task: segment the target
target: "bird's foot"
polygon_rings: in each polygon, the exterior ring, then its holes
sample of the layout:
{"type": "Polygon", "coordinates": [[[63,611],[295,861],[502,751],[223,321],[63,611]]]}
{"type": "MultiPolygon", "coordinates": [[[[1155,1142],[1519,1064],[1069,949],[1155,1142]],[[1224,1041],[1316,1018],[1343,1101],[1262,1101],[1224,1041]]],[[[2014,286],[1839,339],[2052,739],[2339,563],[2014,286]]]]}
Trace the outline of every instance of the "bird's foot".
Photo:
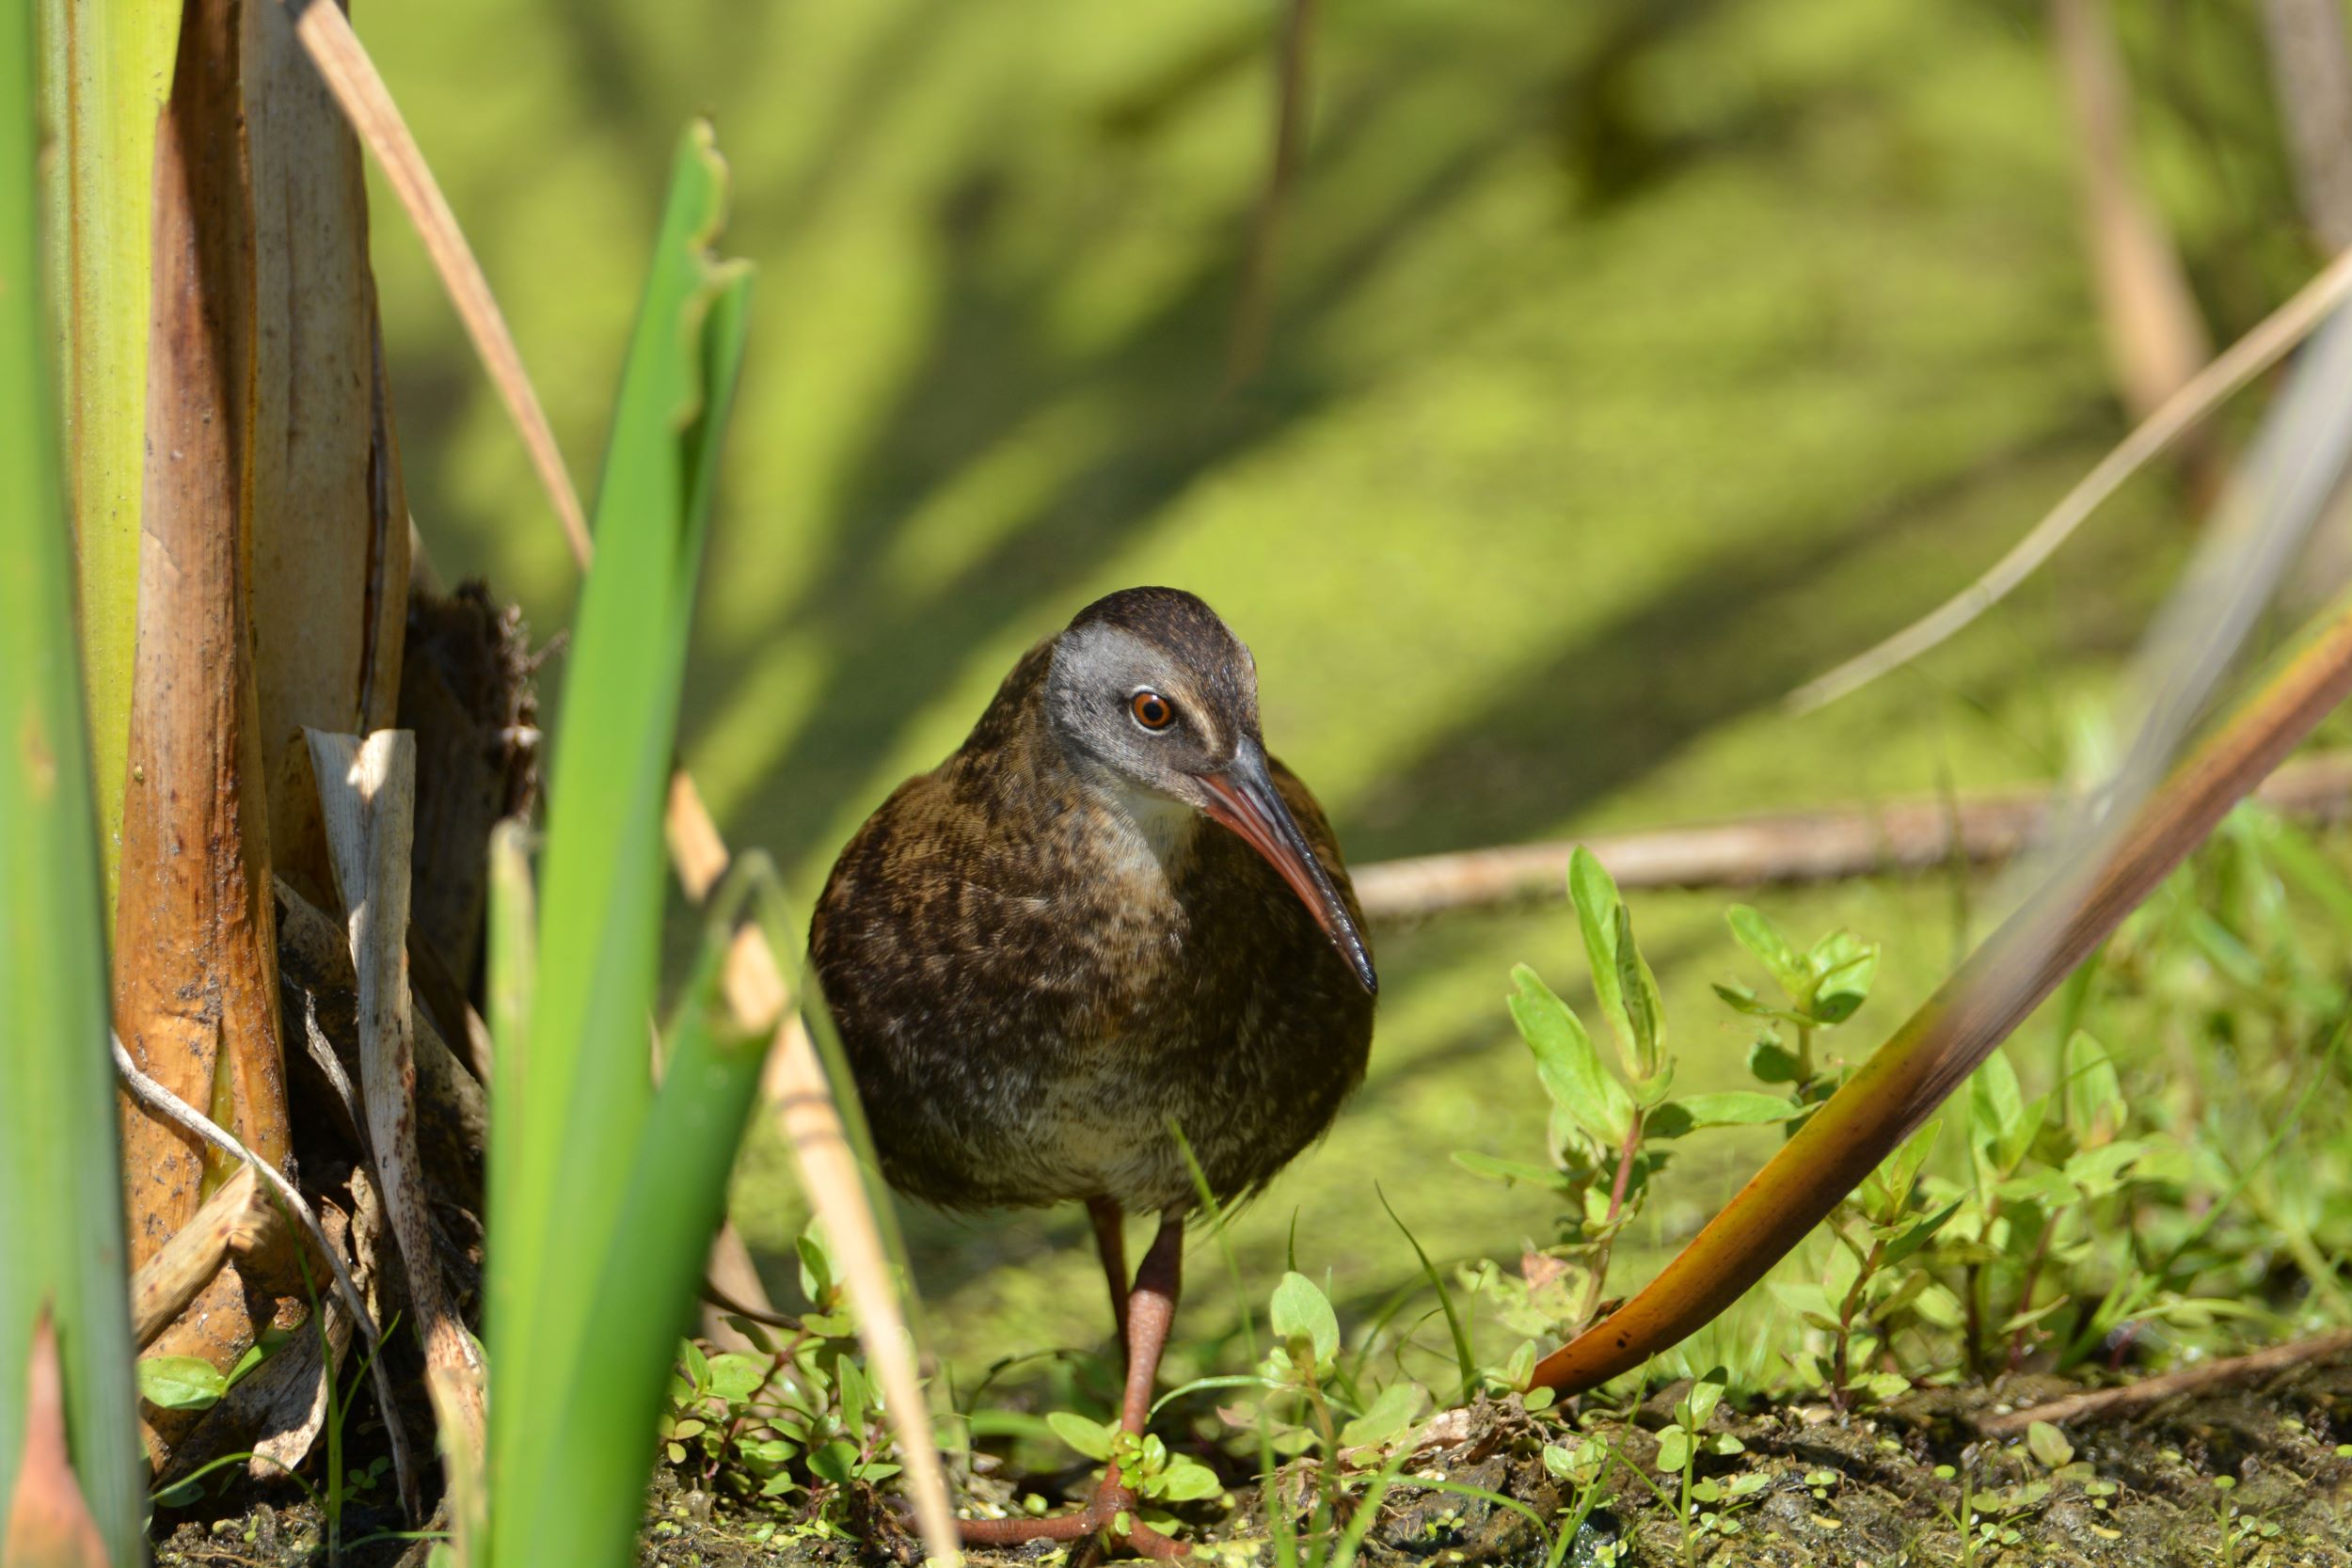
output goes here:
{"type": "Polygon", "coordinates": [[[1142,1522],[1136,1497],[1113,1468],[1101,1481],[1084,1508],[1075,1513],[1044,1518],[1017,1518],[959,1521],[963,1544],[977,1546],[1012,1546],[1038,1541],[1077,1541],[1100,1536],[1138,1555],[1168,1562],[1188,1557],[1193,1548],[1142,1522]]]}

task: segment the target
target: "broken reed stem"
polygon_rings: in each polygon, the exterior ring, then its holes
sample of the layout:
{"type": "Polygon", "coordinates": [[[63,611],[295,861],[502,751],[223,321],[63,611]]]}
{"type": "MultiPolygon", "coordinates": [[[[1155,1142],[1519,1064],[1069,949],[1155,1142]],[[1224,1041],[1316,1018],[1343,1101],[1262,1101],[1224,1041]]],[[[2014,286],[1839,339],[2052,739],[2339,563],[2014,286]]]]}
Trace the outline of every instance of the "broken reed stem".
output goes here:
{"type": "MultiPolygon", "coordinates": [[[[1809,882],[1947,867],[1956,860],[1978,865],[2006,861],[2028,849],[2047,826],[2053,808],[2048,793],[2018,791],[1951,800],[1905,800],[1875,807],[1801,813],[1522,846],[1508,846],[1369,863],[1353,870],[1354,887],[1368,919],[1396,921],[1457,911],[1563,899],[1569,860],[1580,843],[1597,857],[1621,888],[1704,887],[1809,882]]],[[[2352,753],[2332,753],[2291,764],[2265,782],[2253,798],[2283,814],[2329,823],[2352,816],[2352,753]]]]}
{"type": "Polygon", "coordinates": [[[1986,1436],[2003,1437],[2020,1434],[2038,1421],[2057,1425],[2118,1418],[2214,1385],[2265,1376],[2308,1363],[2352,1353],[2352,1330],[2344,1330],[2185,1369],[2116,1387],[2088,1391],[2012,1412],[1977,1418],[1973,1425],[1986,1436]]]}
{"type": "Polygon", "coordinates": [[[118,1035],[109,1035],[116,1072],[129,1094],[151,1111],[243,1164],[274,1193],[305,1229],[315,1251],[327,1261],[339,1294],[369,1343],[371,1367],[401,1495],[412,1521],[422,1517],[421,1499],[382,1350],[381,1336],[362,1296],[310,1205],[284,1177],[230,1134],[139,1069],[118,1035]]]}
{"type": "Polygon", "coordinates": [[[228,1259],[239,1232],[252,1233],[279,1220],[278,1210],[262,1198],[251,1165],[245,1166],[222,1185],[137,1272],[131,1284],[131,1315],[134,1350],[142,1351],[192,1303],[228,1259]]]}

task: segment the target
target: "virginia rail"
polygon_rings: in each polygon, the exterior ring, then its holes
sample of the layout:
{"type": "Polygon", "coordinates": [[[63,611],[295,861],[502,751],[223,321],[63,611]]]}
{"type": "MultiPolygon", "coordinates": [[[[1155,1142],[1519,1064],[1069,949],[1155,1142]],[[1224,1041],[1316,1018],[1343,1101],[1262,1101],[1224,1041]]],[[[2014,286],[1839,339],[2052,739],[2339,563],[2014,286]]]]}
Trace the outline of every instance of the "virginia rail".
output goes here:
{"type": "MultiPolygon", "coordinates": [[[[885,1177],[902,1193],[947,1209],[1087,1204],[1128,1358],[1121,1420],[1140,1436],[1178,1295],[1184,1220],[1197,1192],[1172,1129],[1180,1130],[1220,1203],[1250,1196],[1325,1130],[1365,1069],[1376,979],[1353,892],[1330,827],[1310,791],[1262,745],[1252,656],[1202,600],[1177,589],[1136,588],[1100,599],[1020,659],[958,752],[892,793],[840,854],[812,920],[812,958],[865,1104],[885,1177]],[[1120,1223],[1129,1210],[1157,1212],[1158,1230],[1130,1286],[1120,1223]]],[[[1083,1511],[1061,1518],[967,1522],[974,1545],[1115,1534],[1132,1548],[1166,1558],[1183,1549],[1136,1518],[1136,1498],[1114,1464],[1083,1511]]]]}

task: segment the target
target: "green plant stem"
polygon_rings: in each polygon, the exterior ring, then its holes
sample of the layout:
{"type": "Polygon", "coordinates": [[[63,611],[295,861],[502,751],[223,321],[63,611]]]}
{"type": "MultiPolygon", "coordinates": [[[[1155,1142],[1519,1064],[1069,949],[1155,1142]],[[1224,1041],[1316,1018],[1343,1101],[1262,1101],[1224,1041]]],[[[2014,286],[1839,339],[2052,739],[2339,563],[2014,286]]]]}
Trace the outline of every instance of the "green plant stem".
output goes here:
{"type": "MultiPolygon", "coordinates": [[[[1971,1375],[1980,1380],[1988,1375],[1985,1337],[1990,1309],[1991,1280],[1989,1268],[1981,1262],[1972,1260],[1965,1269],[1965,1298],[1967,1312],[1967,1340],[1964,1355],[1971,1375]]],[[[1983,1234],[1989,1238],[2001,1214],[2001,1201],[1996,1194],[1984,1198],[1983,1234]]]]}
{"type": "MultiPolygon", "coordinates": [[[[2031,1311],[2034,1297],[2051,1243],[2060,1221],[2060,1214],[2054,1212],[2045,1217],[2033,1252],[2025,1270],[2016,1309],[2020,1315],[2031,1311]]],[[[2011,1335],[2007,1361],[2008,1370],[2013,1373],[2019,1370],[2026,1350],[2026,1338],[2033,1330],[2033,1324],[2021,1324],[2011,1335]]]]}
{"type": "Polygon", "coordinates": [[[1839,1328],[1834,1352],[1832,1398],[1834,1406],[1842,1412],[1846,1408],[1849,1379],[1849,1357],[1853,1321],[1861,1307],[1869,1282],[1883,1265],[1886,1243],[1883,1238],[1874,1241],[1841,1305],[1839,1328]]]}
{"type": "Polygon", "coordinates": [[[1681,1467],[1679,1516],[1682,1554],[1685,1568],[1696,1568],[1696,1538],[1693,1527],[1692,1507],[1691,1496],[1696,1455],[1696,1434],[1692,1433],[1691,1446],[1681,1467]]]}

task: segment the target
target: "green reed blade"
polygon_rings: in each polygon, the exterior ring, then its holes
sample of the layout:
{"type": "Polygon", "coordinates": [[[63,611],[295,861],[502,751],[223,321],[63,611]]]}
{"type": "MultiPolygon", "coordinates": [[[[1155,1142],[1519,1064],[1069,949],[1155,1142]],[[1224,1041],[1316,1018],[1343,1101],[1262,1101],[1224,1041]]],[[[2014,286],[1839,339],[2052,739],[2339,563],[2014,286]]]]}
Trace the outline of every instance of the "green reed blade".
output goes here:
{"type": "Polygon", "coordinates": [[[710,255],[725,205],[724,169],[701,124],[684,137],[623,378],[596,516],[596,558],[584,588],[556,743],[537,928],[537,965],[524,1056],[501,1099],[530,1108],[501,1152],[490,1236],[494,1556],[509,1563],[539,1560],[533,1501],[561,1495],[560,1478],[579,1464],[575,1434],[548,1418],[607,1351],[589,1338],[602,1271],[612,1258],[654,1100],[647,1066],[663,887],[660,831],[697,574],[708,520],[720,438],[743,353],[750,280],[747,267],[710,255]]]}
{"type": "Polygon", "coordinates": [[[8,1074],[0,1093],[0,1514],[12,1492],[21,1456],[27,1354],[33,1323],[44,1302],[54,1306],[74,1469],[116,1562],[141,1560],[144,1470],[135,1439],[117,1132],[108,1054],[107,975],[98,848],[79,677],[71,556],[40,274],[32,7],[28,0],[0,0],[0,1060],[8,1074]]]}
{"type": "Polygon", "coordinates": [[[145,439],[151,287],[152,167],[158,117],[170,78],[182,11],[180,0],[37,0],[41,16],[40,94],[44,122],[54,141],[47,169],[50,295],[62,326],[57,370],[65,391],[62,424],[78,569],[81,656],[87,689],[107,924],[111,931],[133,681],[145,439]]]}
{"type": "Polygon", "coordinates": [[[728,934],[719,926],[707,942],[703,961],[665,1037],[670,1056],[631,1170],[618,1226],[599,1257],[584,1338],[592,1358],[577,1369],[559,1400],[537,1418],[548,1431],[562,1434],[564,1460],[539,1472],[536,1496],[506,1497],[502,1506],[532,1508],[531,1560],[585,1564],[631,1562],[659,1417],[678,1338],[690,1330],[705,1258],[722,1218],[735,1153],[757,1090],[770,1030],[738,1022],[720,996],[719,976],[728,934]]]}

